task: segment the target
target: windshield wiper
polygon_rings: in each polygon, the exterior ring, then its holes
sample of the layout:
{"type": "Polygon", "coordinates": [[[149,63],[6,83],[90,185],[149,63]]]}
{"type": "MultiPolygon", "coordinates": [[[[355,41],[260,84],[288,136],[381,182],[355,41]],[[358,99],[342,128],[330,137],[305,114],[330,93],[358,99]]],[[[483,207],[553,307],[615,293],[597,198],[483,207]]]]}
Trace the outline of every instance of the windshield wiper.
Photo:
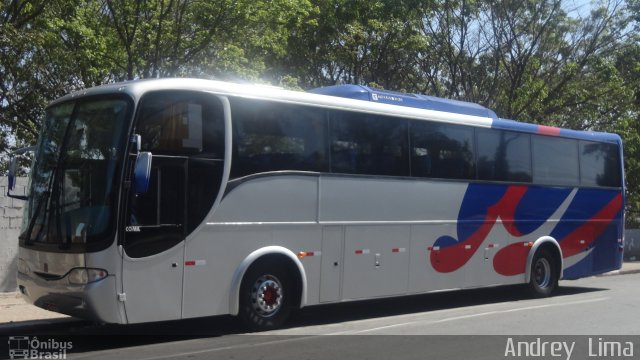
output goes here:
{"type": "MultiPolygon", "coordinates": [[[[44,191],[42,196],[39,200],[33,215],[30,220],[25,235],[24,241],[25,246],[29,246],[33,244],[33,239],[37,239],[40,235],[43,225],[38,230],[38,232],[35,237],[32,236],[32,232],[43,205],[49,198],[49,191],[44,191]]],[[[44,221],[43,224],[44,226],[44,221]]]]}
{"type": "MultiPolygon", "coordinates": [[[[57,165],[53,167],[46,182],[48,183],[46,190],[42,194],[39,200],[35,210],[29,222],[26,233],[25,245],[28,246],[32,245],[35,240],[39,238],[45,225],[47,222],[47,215],[50,211],[45,209],[45,214],[40,227],[34,237],[32,233],[43,206],[48,203],[51,196],[51,191],[58,167],[58,163],[55,164],[57,165]]],[[[44,206],[45,208],[49,209],[51,206],[44,206]]]]}
{"type": "Polygon", "coordinates": [[[59,198],[60,194],[59,185],[60,180],[59,170],[65,159],[65,153],[71,132],[71,128],[74,121],[73,112],[66,127],[61,145],[58,150],[58,158],[47,179],[48,184],[39,201],[33,216],[30,220],[26,235],[25,244],[27,246],[32,245],[35,240],[39,238],[46,223],[50,232],[50,215],[52,210],[55,211],[56,233],[60,248],[68,247],[68,244],[62,243],[62,239],[59,208],[59,198]],[[42,207],[47,202],[49,203],[42,222],[42,225],[35,236],[31,236],[33,229],[38,218],[42,207]],[[56,202],[54,207],[52,203],[56,202]]]}
{"type": "Polygon", "coordinates": [[[52,192],[52,196],[50,204],[51,208],[50,211],[53,211],[55,223],[55,232],[58,243],[60,249],[64,249],[69,248],[69,244],[66,240],[66,237],[63,238],[61,226],[61,212],[60,203],[61,189],[62,183],[60,180],[61,178],[59,169],[63,161],[62,153],[61,153],[57,167],[56,176],[54,179],[54,185],[52,192]]]}

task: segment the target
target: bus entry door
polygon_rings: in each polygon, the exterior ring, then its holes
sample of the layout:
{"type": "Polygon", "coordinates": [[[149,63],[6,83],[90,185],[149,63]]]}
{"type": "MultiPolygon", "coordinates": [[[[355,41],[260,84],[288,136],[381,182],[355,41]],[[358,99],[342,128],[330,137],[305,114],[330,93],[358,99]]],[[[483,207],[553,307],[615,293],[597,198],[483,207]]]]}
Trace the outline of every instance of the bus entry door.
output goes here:
{"type": "Polygon", "coordinates": [[[186,157],[153,155],[150,184],[147,193],[129,196],[126,218],[127,223],[124,236],[123,277],[124,300],[128,323],[180,319],[182,309],[182,287],[184,267],[184,240],[186,235],[187,187],[188,160],[186,157]]]}

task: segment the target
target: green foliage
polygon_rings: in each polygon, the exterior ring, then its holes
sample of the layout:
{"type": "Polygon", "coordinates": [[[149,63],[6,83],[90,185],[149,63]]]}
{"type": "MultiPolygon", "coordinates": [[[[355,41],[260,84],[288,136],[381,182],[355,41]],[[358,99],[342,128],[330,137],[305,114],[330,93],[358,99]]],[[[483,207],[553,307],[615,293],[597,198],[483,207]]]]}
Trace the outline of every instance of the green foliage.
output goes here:
{"type": "Polygon", "coordinates": [[[0,127],[3,133],[0,142],[0,154],[9,147],[33,144],[37,136],[46,103],[74,90],[117,81],[172,76],[192,76],[212,78],[257,80],[268,75],[267,61],[274,63],[285,54],[289,35],[310,24],[305,20],[314,9],[307,0],[277,0],[267,1],[233,0],[194,1],[184,0],[156,0],[142,1],[120,0],[3,0],[0,4],[0,127]]]}
{"type": "Polygon", "coordinates": [[[188,76],[269,83],[297,90],[340,83],[368,84],[387,89],[419,93],[476,102],[493,109],[501,117],[578,129],[618,132],[625,141],[629,221],[640,217],[640,63],[640,0],[609,0],[586,5],[573,12],[574,3],[564,0],[507,0],[501,1],[471,0],[436,1],[432,0],[224,0],[197,1],[181,0],[0,0],[0,151],[35,142],[44,108],[49,101],[77,89],[124,80],[176,76],[188,76]]]}
{"type": "Polygon", "coordinates": [[[625,172],[627,187],[626,219],[628,225],[636,228],[640,227],[640,42],[630,40],[622,50],[615,54],[615,67],[618,76],[621,80],[617,85],[625,88],[627,96],[617,98],[615,104],[621,107],[619,114],[613,122],[611,130],[617,132],[623,139],[625,147],[625,172]]]}
{"type": "Polygon", "coordinates": [[[390,89],[401,88],[411,73],[410,69],[416,60],[414,56],[417,49],[427,46],[425,40],[417,31],[421,20],[418,9],[424,6],[423,2],[414,0],[388,1],[316,0],[313,5],[314,9],[305,21],[309,25],[303,28],[290,39],[284,63],[287,65],[284,71],[298,78],[301,86],[306,88],[341,83],[369,83],[374,82],[390,89]]]}

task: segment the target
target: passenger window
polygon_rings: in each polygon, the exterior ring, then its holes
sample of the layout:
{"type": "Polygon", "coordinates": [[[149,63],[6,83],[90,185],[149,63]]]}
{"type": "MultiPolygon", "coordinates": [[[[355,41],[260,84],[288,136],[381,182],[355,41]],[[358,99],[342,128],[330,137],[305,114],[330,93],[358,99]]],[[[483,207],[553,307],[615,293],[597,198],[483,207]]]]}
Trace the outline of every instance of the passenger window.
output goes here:
{"type": "Polygon", "coordinates": [[[413,176],[452,179],[471,179],[475,178],[474,150],[473,128],[453,125],[413,121],[411,125],[410,133],[411,141],[411,167],[413,176]]]}
{"type": "Polygon", "coordinates": [[[516,182],[531,182],[532,178],[531,171],[531,164],[530,135],[520,133],[505,131],[485,129],[477,129],[478,157],[478,179],[483,180],[505,181],[516,182]]]}
{"type": "Polygon", "coordinates": [[[331,172],[341,173],[398,176],[409,176],[409,170],[407,128],[408,124],[406,120],[367,114],[341,111],[331,112],[331,172]]]}
{"type": "Polygon", "coordinates": [[[580,161],[581,185],[588,186],[594,186],[617,187],[621,186],[620,162],[619,157],[619,147],[613,144],[584,141],[580,141],[580,161]]]}
{"type": "Polygon", "coordinates": [[[539,184],[560,185],[575,186],[579,184],[578,145],[576,140],[566,139],[554,137],[540,136],[533,136],[533,170],[534,182],[539,184]]]}
{"type": "Polygon", "coordinates": [[[272,102],[240,99],[232,99],[231,105],[234,124],[233,158],[231,176],[235,178],[257,173],[285,170],[308,171],[319,172],[328,170],[328,166],[326,146],[326,119],[324,110],[272,102]]]}

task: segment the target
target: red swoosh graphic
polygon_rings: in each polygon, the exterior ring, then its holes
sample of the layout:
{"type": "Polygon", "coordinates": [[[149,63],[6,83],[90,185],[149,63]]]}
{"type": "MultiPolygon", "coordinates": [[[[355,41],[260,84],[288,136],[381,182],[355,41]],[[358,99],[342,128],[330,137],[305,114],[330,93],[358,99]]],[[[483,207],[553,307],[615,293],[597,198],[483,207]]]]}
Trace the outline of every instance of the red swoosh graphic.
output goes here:
{"type": "Polygon", "coordinates": [[[487,214],[482,225],[468,238],[455,244],[439,250],[432,250],[430,256],[430,260],[433,267],[436,271],[443,273],[447,273],[455,271],[464,266],[480,247],[490,232],[499,216],[502,220],[506,230],[512,235],[518,237],[523,235],[517,229],[513,220],[515,211],[518,204],[526,192],[528,188],[527,186],[510,186],[501,199],[487,210],[487,214]],[[464,248],[468,245],[472,246],[469,250],[464,248]]]}
{"type": "MultiPolygon", "coordinates": [[[[559,242],[560,244],[564,258],[570,257],[586,250],[606,229],[611,224],[622,207],[622,195],[619,194],[606,205],[597,213],[585,223],[576,229],[559,242]],[[580,243],[581,239],[585,243],[580,243]]],[[[524,246],[522,242],[518,242],[507,246],[499,251],[495,256],[493,260],[493,265],[496,272],[505,276],[511,276],[525,273],[526,261],[530,248],[524,246]]]]}

